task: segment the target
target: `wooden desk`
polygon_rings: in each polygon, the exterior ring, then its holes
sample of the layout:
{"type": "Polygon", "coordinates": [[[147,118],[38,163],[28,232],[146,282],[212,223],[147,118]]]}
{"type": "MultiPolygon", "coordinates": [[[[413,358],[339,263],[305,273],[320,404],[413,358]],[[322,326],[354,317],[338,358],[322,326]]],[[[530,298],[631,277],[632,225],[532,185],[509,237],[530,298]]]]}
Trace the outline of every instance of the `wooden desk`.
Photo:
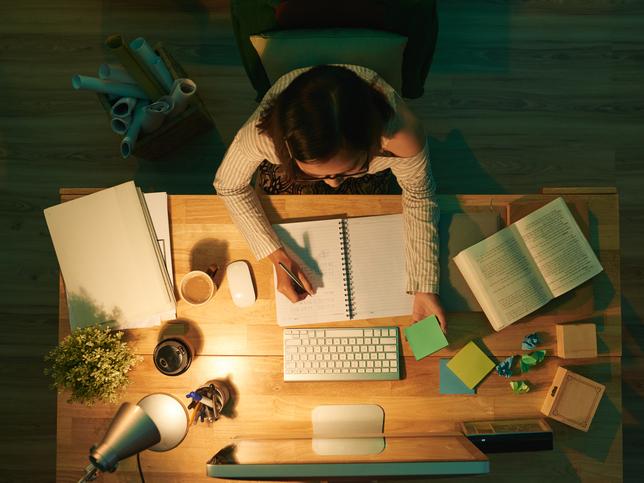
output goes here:
{"type": "MultiPolygon", "coordinates": [[[[336,383],[283,383],[282,378],[282,335],[275,322],[271,263],[254,261],[240,233],[233,225],[221,200],[214,196],[173,196],[169,198],[175,282],[191,269],[202,269],[215,260],[221,267],[236,259],[250,260],[257,287],[258,300],[251,308],[239,309],[231,303],[223,270],[218,280],[220,287],[212,302],[196,309],[179,300],[178,313],[182,325],[166,324],[160,328],[129,331],[128,339],[144,360],[131,375],[132,382],[122,399],[135,402],[151,392],[168,392],[182,399],[186,393],[210,379],[228,379],[235,393],[231,416],[210,425],[193,426],[182,445],[167,453],[143,452],[141,459],[147,481],[205,481],[205,462],[234,436],[303,434],[311,432],[310,412],[319,404],[360,403],[380,404],[385,411],[385,432],[398,434],[424,432],[453,431],[458,423],[465,420],[536,416],[558,365],[563,365],[606,385],[607,389],[588,434],[551,421],[556,434],[556,450],[549,452],[492,456],[489,481],[517,481],[518,475],[560,481],[595,480],[622,481],[621,325],[619,255],[618,195],[612,193],[564,195],[566,199],[587,201],[589,207],[591,244],[597,252],[605,271],[594,279],[595,307],[591,318],[598,325],[598,359],[565,361],[549,356],[543,365],[529,373],[509,380],[528,380],[532,388],[530,394],[513,395],[507,379],[491,374],[479,385],[476,396],[443,396],[438,394],[438,369],[440,357],[448,357],[476,336],[498,357],[520,353],[521,340],[526,334],[539,331],[550,356],[557,349],[554,321],[538,317],[517,323],[496,334],[482,314],[470,313],[449,314],[449,347],[421,361],[415,361],[407,344],[403,343],[405,378],[399,381],[336,383]],[[197,348],[198,356],[185,374],[172,378],[157,373],[151,359],[153,348],[162,336],[179,331],[197,348]]],[[[58,481],[76,481],[87,461],[88,447],[100,440],[118,406],[100,405],[91,408],[65,403],[65,396],[58,396],[57,473],[58,481]]],[[[399,196],[273,196],[262,199],[271,222],[396,213],[402,211],[399,196]]],[[[442,212],[495,210],[506,220],[509,205],[513,202],[547,200],[555,195],[443,195],[438,198],[442,212]]],[[[136,463],[132,459],[122,462],[116,474],[103,476],[105,481],[135,481],[136,463]]],[[[407,317],[353,321],[350,325],[410,324],[407,317]]],[[[65,302],[61,291],[60,338],[69,332],[65,302]]],[[[63,190],[62,200],[71,199],[95,190],[63,190]]]]}

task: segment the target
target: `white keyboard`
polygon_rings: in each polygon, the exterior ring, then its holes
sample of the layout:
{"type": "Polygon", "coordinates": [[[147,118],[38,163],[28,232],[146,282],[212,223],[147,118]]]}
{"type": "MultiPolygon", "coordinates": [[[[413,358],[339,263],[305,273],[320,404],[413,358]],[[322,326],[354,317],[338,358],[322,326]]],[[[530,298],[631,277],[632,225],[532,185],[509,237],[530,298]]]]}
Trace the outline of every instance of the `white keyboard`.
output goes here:
{"type": "Polygon", "coordinates": [[[400,380],[399,357],[399,332],[397,327],[367,327],[359,328],[283,329],[284,349],[284,381],[325,381],[348,380],[400,380]]]}

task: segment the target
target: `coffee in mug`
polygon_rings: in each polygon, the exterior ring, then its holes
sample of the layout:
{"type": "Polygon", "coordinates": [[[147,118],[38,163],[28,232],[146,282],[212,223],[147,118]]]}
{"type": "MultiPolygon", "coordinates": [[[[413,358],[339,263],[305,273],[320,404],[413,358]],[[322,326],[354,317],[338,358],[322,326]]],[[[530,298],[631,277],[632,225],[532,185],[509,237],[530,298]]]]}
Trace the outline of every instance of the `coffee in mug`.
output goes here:
{"type": "Polygon", "coordinates": [[[183,278],[180,284],[180,296],[189,304],[195,306],[199,306],[208,302],[215,293],[217,288],[213,280],[216,270],[215,266],[210,266],[207,272],[198,270],[187,273],[183,278]]]}

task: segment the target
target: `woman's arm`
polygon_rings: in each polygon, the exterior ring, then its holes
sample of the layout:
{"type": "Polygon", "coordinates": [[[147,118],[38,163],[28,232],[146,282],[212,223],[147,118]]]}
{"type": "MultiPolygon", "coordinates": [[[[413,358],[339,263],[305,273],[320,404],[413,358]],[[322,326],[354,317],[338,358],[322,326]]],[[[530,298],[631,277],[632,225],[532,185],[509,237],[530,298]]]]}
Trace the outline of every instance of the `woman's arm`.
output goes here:
{"type": "Polygon", "coordinates": [[[231,144],[215,177],[214,184],[217,194],[221,196],[234,222],[248,243],[256,259],[268,257],[275,266],[278,290],[293,302],[303,299],[306,295],[297,292],[286,274],[279,266],[280,261],[297,275],[311,294],[313,289],[300,267],[290,259],[267,218],[255,191],[250,184],[253,174],[265,157],[259,145],[262,141],[258,134],[246,131],[255,127],[249,123],[240,130],[231,144]],[[257,135],[257,140],[251,137],[257,135]]]}
{"type": "Polygon", "coordinates": [[[252,125],[247,124],[238,132],[226,153],[213,183],[218,195],[221,196],[234,222],[248,243],[251,250],[257,259],[264,258],[281,247],[281,243],[270,224],[255,192],[250,183],[255,171],[264,158],[259,150],[253,144],[247,131],[252,125]]]}
{"type": "Polygon", "coordinates": [[[412,316],[413,322],[433,314],[437,316],[445,332],[447,327],[446,317],[438,296],[439,288],[439,244],[438,231],[439,209],[434,197],[435,186],[430,167],[427,139],[422,124],[404,103],[402,99],[398,99],[396,109],[397,113],[398,129],[386,143],[385,148],[395,156],[400,157],[391,168],[403,191],[402,200],[406,242],[405,256],[408,275],[407,290],[415,294],[414,307],[412,316]]]}

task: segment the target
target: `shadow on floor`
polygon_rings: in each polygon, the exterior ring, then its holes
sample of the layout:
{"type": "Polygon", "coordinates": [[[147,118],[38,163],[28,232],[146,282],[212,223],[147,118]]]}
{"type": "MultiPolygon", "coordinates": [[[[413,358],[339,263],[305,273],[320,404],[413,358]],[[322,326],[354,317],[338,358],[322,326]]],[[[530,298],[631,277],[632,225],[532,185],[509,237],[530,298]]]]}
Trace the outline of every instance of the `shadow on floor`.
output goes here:
{"type": "Polygon", "coordinates": [[[483,167],[468,144],[460,130],[454,129],[442,140],[428,136],[432,172],[437,184],[438,193],[481,194],[502,194],[508,191],[496,181],[483,167]]]}

